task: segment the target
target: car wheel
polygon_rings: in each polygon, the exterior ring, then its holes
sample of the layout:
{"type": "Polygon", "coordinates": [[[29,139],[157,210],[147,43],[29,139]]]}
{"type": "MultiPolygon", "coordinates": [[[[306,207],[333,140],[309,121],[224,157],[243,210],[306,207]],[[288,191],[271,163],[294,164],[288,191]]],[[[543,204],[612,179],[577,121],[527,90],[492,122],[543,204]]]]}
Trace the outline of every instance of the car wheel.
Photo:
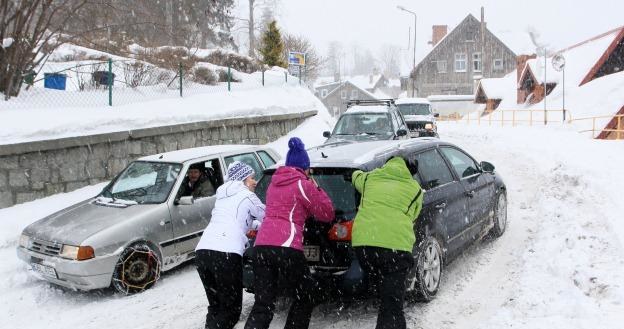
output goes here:
{"type": "Polygon", "coordinates": [[[506,194],[503,192],[501,192],[498,197],[495,207],[494,212],[495,212],[494,219],[494,225],[490,232],[490,236],[497,238],[503,235],[505,231],[507,223],[507,205],[506,194]]]}
{"type": "Polygon", "coordinates": [[[430,236],[419,245],[414,256],[415,263],[409,276],[407,289],[409,298],[415,301],[421,301],[428,302],[434,299],[438,291],[442,275],[443,261],[442,254],[442,250],[438,241],[435,237],[430,236]]]}
{"type": "Polygon", "coordinates": [[[144,291],[152,286],[160,278],[161,263],[157,254],[147,243],[138,243],[126,248],[121,254],[114,271],[112,281],[112,285],[115,290],[124,294],[132,294],[144,291]]]}

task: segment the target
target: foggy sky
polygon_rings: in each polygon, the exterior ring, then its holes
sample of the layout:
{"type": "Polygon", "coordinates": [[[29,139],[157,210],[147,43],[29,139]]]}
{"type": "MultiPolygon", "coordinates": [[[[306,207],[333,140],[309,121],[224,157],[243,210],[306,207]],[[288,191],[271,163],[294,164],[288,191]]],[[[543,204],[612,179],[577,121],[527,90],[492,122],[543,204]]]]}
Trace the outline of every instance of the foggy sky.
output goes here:
{"type": "MultiPolygon", "coordinates": [[[[590,1],[568,0],[526,0],[522,1],[492,0],[475,1],[471,0],[454,1],[444,0],[425,1],[389,0],[281,0],[278,15],[278,25],[290,33],[303,35],[310,39],[323,55],[330,41],[337,40],[348,46],[357,44],[376,53],[382,44],[392,44],[403,47],[404,57],[411,58],[413,49],[407,50],[409,29],[414,27],[414,16],[397,9],[397,4],[417,13],[417,37],[416,42],[417,60],[425,56],[432,47],[427,44],[431,39],[432,24],[449,25],[449,31],[458,24],[470,13],[480,20],[480,7],[485,7],[485,19],[488,28],[505,42],[517,53],[529,52],[535,48],[528,37],[527,30],[532,29],[540,34],[540,41],[547,44],[551,49],[557,50],[584,40],[601,33],[623,25],[624,1],[594,0],[590,1]]],[[[238,0],[238,15],[243,18],[247,12],[247,0],[238,0]]]]}

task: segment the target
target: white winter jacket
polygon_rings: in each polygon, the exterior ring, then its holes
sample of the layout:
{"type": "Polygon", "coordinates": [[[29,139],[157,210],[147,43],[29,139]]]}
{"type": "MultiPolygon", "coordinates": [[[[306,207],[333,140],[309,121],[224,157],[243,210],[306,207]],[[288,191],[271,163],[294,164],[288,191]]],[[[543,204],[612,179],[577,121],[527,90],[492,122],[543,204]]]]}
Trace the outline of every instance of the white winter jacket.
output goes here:
{"type": "Polygon", "coordinates": [[[216,194],[217,199],[212,212],[212,217],[201,238],[195,250],[205,249],[231,253],[236,253],[242,256],[248,239],[246,233],[250,230],[257,230],[265,215],[265,205],[259,200],[257,196],[244,185],[242,181],[227,181],[217,189],[216,194]]]}

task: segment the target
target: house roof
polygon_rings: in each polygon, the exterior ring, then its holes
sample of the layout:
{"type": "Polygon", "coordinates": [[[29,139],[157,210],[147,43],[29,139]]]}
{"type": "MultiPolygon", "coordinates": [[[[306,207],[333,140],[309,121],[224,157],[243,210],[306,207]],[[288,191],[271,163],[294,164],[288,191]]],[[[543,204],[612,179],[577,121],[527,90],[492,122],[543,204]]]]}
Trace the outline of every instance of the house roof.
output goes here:
{"type": "Polygon", "coordinates": [[[345,78],[345,80],[349,81],[360,88],[361,89],[374,89],[374,88],[382,77],[384,76],[381,74],[373,74],[369,75],[360,75],[348,77],[345,78]]]}
{"type": "Polygon", "coordinates": [[[617,49],[618,45],[624,44],[624,26],[610,31],[611,33],[606,33],[606,38],[612,33],[618,33],[617,34],[607,49],[592,68],[583,79],[580,84],[584,84],[594,79],[596,75],[600,69],[607,61],[612,53],[617,49]]]}
{"type": "Polygon", "coordinates": [[[350,81],[346,81],[338,82],[336,88],[334,88],[324,97],[328,97],[335,92],[340,89],[342,89],[339,87],[345,86],[343,85],[349,84],[360,91],[362,93],[374,99],[378,99],[378,97],[364,89],[361,88],[354,84],[350,81]]]}
{"type": "Polygon", "coordinates": [[[500,78],[495,78],[481,79],[478,84],[477,93],[481,90],[485,95],[486,99],[496,99],[500,100],[504,98],[507,90],[515,88],[515,80],[516,76],[514,71],[514,74],[508,74],[504,77],[500,78]]]}

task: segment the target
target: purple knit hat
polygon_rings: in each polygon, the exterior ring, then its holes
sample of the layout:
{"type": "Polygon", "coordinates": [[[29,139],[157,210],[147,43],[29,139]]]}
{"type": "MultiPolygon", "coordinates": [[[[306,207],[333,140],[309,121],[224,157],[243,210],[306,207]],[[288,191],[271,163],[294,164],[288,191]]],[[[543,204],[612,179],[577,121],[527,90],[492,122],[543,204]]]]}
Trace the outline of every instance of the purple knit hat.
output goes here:
{"type": "Polygon", "coordinates": [[[297,137],[293,137],[288,141],[289,150],[286,157],[286,166],[297,167],[305,170],[310,167],[310,162],[304,143],[297,137]]]}

